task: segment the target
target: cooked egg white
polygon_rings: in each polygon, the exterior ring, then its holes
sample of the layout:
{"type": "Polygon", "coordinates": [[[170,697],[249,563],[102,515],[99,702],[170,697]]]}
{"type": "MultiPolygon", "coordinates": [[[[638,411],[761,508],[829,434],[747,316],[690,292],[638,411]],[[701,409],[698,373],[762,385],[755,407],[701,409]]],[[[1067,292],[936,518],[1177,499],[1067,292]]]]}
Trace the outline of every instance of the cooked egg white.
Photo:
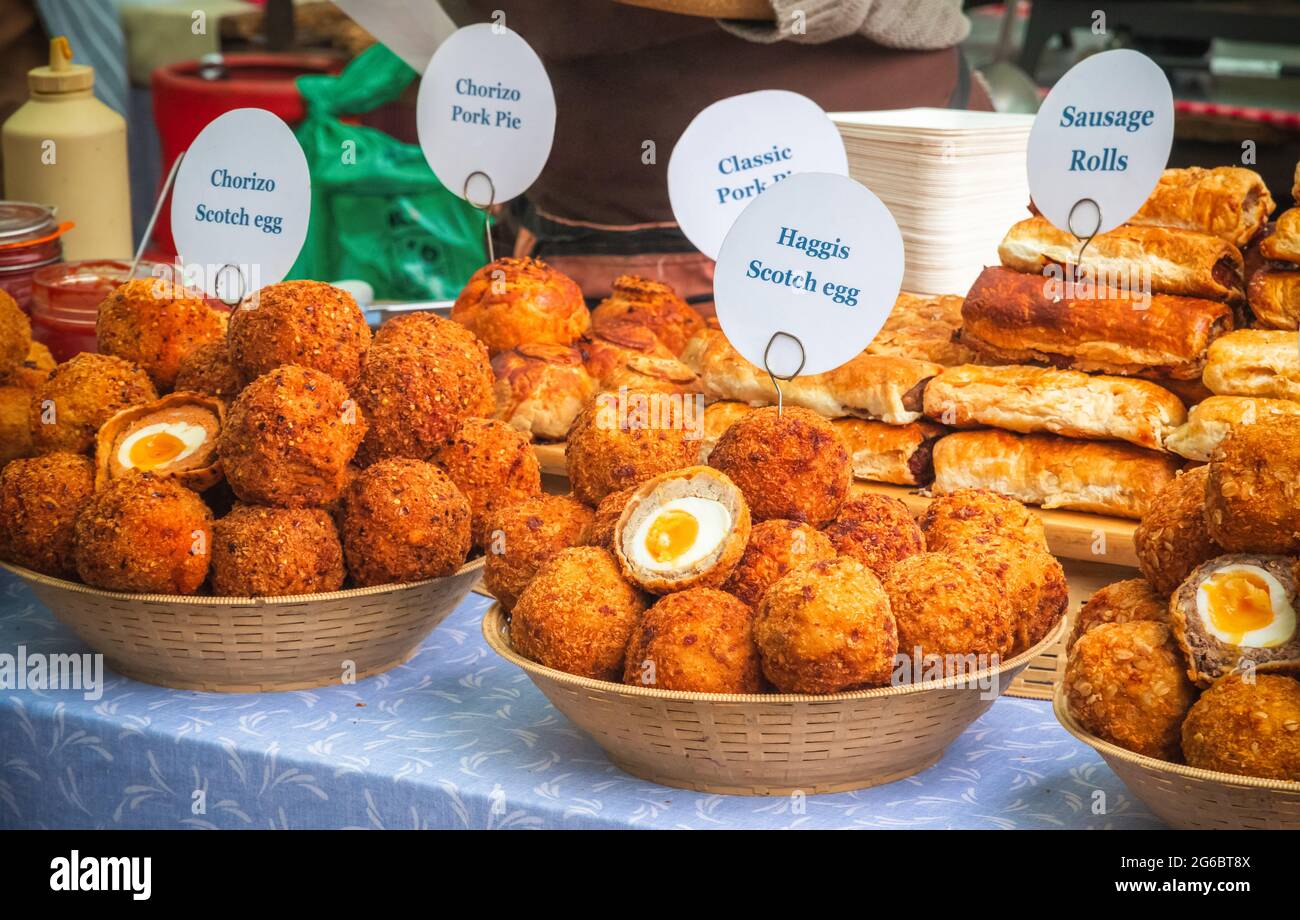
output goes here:
{"type": "Polygon", "coordinates": [[[624,551],[635,564],[651,572],[670,572],[688,568],[713,553],[729,534],[732,524],[730,513],[724,505],[714,500],[693,496],[684,496],[664,503],[640,522],[629,543],[625,543],[624,551]]]}
{"type": "Polygon", "coordinates": [[[147,425],[133,432],[121,441],[117,454],[118,463],[125,468],[146,471],[176,463],[190,456],[204,444],[207,438],[207,432],[203,426],[181,421],[170,421],[147,425]]]}
{"type": "Polygon", "coordinates": [[[1272,574],[1257,566],[1246,564],[1232,564],[1217,570],[1198,587],[1196,598],[1197,613],[1205,627],[1206,632],[1225,644],[1242,647],[1267,648],[1278,646],[1290,640],[1296,630],[1296,613],[1283,586],[1272,574]]]}

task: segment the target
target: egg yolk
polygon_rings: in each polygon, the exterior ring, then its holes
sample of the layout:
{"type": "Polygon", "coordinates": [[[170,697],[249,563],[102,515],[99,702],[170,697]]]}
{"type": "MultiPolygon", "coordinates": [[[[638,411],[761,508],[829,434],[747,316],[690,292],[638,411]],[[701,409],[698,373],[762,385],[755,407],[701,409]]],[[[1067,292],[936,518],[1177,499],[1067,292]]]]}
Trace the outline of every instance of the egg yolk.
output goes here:
{"type": "Polygon", "coordinates": [[[1205,592],[1207,607],[1212,625],[1221,632],[1234,637],[1234,641],[1239,642],[1246,634],[1270,625],[1274,617],[1269,585],[1261,576],[1248,572],[1230,571],[1212,576],[1202,587],[1205,592]]]}
{"type": "Polygon", "coordinates": [[[142,471],[152,470],[171,461],[184,450],[185,444],[181,439],[166,431],[162,431],[140,438],[130,448],[129,456],[132,467],[142,471]]]}
{"type": "Polygon", "coordinates": [[[699,533],[699,524],[695,516],[686,511],[678,509],[670,509],[659,514],[650,527],[645,542],[647,552],[658,563],[673,562],[692,547],[699,533]]]}

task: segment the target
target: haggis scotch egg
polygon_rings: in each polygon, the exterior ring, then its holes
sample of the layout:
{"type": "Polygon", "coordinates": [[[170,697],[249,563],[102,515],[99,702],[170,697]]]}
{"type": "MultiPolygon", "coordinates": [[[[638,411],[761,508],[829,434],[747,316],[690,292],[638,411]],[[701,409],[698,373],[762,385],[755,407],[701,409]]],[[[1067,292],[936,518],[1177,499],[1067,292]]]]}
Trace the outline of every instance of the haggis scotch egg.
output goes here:
{"type": "Polygon", "coordinates": [[[642,484],[630,498],[614,530],[614,548],[622,570],[629,581],[654,594],[665,594],[695,587],[717,587],[724,583],[742,556],[749,537],[751,525],[749,509],[739,488],[724,474],[702,465],[664,473],[642,484]]]}

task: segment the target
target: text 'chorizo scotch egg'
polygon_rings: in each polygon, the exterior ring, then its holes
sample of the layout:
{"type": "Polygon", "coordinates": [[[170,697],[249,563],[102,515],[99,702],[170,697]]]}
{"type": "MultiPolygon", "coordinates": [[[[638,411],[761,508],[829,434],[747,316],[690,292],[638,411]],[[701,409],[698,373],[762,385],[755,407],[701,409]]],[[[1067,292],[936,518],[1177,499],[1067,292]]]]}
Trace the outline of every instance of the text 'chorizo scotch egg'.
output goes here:
{"type": "Polygon", "coordinates": [[[664,594],[693,587],[719,587],[729,576],[744,552],[751,529],[750,514],[742,492],[726,475],[707,467],[697,466],[662,474],[644,483],[630,498],[615,528],[614,546],[622,571],[631,582],[652,593],[664,594]]]}

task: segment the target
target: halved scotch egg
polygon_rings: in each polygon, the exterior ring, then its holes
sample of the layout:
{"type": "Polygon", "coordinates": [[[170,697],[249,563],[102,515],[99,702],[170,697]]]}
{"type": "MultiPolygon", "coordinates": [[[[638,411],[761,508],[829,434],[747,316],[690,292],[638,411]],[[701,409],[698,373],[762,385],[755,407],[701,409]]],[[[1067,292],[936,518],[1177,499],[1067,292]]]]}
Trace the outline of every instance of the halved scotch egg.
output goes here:
{"type": "Polygon", "coordinates": [[[614,530],[614,550],[626,578],[650,593],[665,594],[696,587],[718,587],[728,578],[747,546],[751,524],[749,510],[741,490],[724,474],[706,466],[694,466],[661,474],[643,483],[631,496],[614,530]]]}
{"type": "Polygon", "coordinates": [[[158,476],[175,477],[180,484],[199,492],[221,480],[221,471],[215,445],[224,419],[225,405],[217,398],[195,393],[176,392],[150,403],[128,408],[116,414],[102,426],[97,436],[96,459],[98,488],[131,472],[149,472],[158,476]]]}
{"type": "Polygon", "coordinates": [[[1222,675],[1255,667],[1266,669],[1300,662],[1300,637],[1297,633],[1295,559],[1285,556],[1253,554],[1229,554],[1212,559],[1197,567],[1175,591],[1169,604],[1175,635],[1188,660],[1190,677],[1205,687],[1222,675]]]}

